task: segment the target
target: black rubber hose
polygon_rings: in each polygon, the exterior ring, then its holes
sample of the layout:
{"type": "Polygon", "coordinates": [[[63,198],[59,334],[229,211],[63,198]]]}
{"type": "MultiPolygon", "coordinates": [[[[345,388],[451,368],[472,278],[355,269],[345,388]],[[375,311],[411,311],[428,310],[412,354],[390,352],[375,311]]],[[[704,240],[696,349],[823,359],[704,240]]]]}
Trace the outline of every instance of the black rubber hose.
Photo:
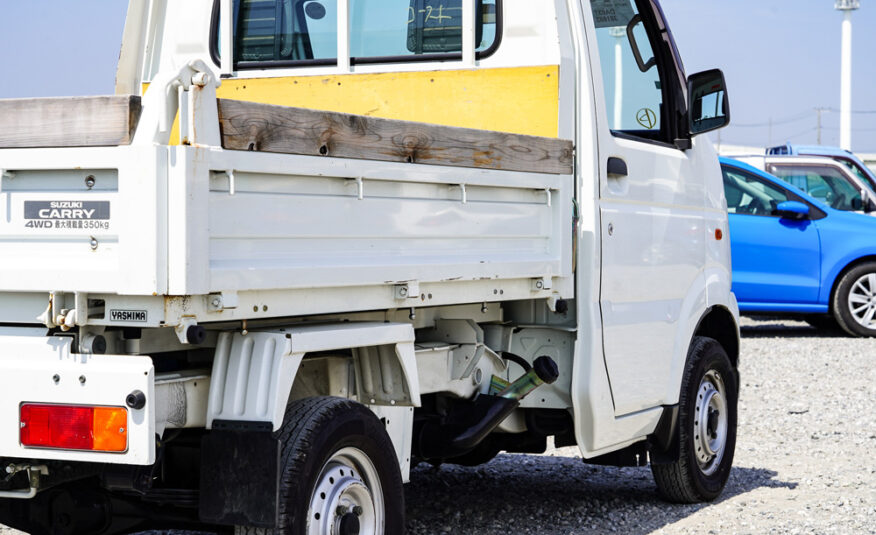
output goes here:
{"type": "Polygon", "coordinates": [[[516,363],[520,366],[527,372],[532,369],[532,365],[527,361],[523,358],[518,355],[511,353],[507,352],[503,352],[501,355],[503,359],[516,363]]]}

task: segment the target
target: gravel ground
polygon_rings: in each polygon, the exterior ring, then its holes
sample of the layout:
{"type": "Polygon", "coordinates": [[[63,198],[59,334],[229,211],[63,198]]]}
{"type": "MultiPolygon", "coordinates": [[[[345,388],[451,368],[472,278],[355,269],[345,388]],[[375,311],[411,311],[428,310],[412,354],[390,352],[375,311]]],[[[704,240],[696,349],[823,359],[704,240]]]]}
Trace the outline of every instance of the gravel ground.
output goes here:
{"type": "MultiPolygon", "coordinates": [[[[715,503],[704,505],[671,505],[658,500],[649,468],[608,468],[582,464],[573,448],[555,449],[544,455],[501,455],[488,464],[475,468],[421,466],[415,469],[406,488],[408,527],[411,534],[469,534],[473,535],[618,533],[633,534],[764,534],[769,533],[876,534],[876,464],[871,453],[876,447],[876,417],[872,408],[876,393],[876,340],[822,335],[803,323],[784,321],[745,321],[743,325],[739,433],[734,468],[725,491],[715,503]]],[[[20,533],[0,527],[0,535],[20,533]]]]}
{"type": "Polygon", "coordinates": [[[592,533],[663,534],[748,534],[781,533],[851,534],[876,533],[876,466],[871,453],[876,446],[876,421],[872,405],[876,394],[876,341],[821,335],[803,323],[781,321],[756,322],[746,319],[743,324],[739,433],[734,468],[725,491],[715,503],[704,505],[671,505],[658,500],[649,468],[604,468],[580,463],[573,448],[554,450],[546,456],[504,455],[474,470],[443,466],[438,470],[417,468],[408,487],[408,525],[411,533],[467,533],[480,535],[513,533],[566,534],[592,533]]]}

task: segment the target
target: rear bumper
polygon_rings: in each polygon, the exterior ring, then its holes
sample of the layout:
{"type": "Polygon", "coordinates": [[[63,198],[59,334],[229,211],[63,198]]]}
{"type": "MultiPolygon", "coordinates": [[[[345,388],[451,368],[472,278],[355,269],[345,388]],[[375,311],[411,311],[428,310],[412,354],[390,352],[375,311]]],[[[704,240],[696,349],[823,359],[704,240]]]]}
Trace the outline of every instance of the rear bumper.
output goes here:
{"type": "Polygon", "coordinates": [[[147,465],[155,463],[155,415],[154,370],[149,357],[115,355],[88,355],[71,353],[73,337],[15,336],[0,336],[0,457],[47,460],[56,460],[135,465],[147,465]],[[126,407],[126,396],[137,389],[146,394],[146,405],[139,409],[127,407],[127,448],[124,452],[112,453],[25,447],[20,444],[20,404],[27,402],[49,404],[126,407]]]}

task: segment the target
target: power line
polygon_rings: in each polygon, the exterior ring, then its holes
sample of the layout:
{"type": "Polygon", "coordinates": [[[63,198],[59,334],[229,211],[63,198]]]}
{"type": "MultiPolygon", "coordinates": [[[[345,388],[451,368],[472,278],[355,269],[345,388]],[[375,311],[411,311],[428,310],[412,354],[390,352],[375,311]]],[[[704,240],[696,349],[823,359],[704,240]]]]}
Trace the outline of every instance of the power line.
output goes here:
{"type": "Polygon", "coordinates": [[[785,136],[788,140],[798,137],[817,131],[817,128],[811,128],[789,136],[785,136]]]}
{"type": "MultiPolygon", "coordinates": [[[[876,128],[853,128],[852,131],[857,132],[876,132],[876,128]]],[[[826,130],[836,131],[840,129],[837,127],[822,127],[826,130]]]]}
{"type": "MultiPolygon", "coordinates": [[[[815,133],[813,140],[820,145],[834,137],[840,128],[824,124],[834,122],[830,120],[825,121],[824,114],[839,114],[839,109],[828,107],[815,107],[810,110],[791,115],[784,116],[777,119],[770,118],[766,121],[757,123],[731,123],[730,127],[743,129],[750,128],[760,128],[766,131],[766,146],[772,146],[774,141],[774,126],[780,131],[788,125],[804,122],[814,123],[814,127],[799,131],[787,136],[780,134],[776,136],[786,141],[791,141],[815,133]],[[829,131],[828,140],[824,140],[822,134],[829,131]]],[[[865,119],[860,119],[864,124],[864,128],[854,128],[851,130],[871,137],[876,128],[870,128],[874,124],[872,119],[865,119]]],[[[745,135],[750,138],[747,144],[758,144],[754,139],[759,139],[763,142],[764,134],[759,133],[755,135],[745,135]]],[[[876,110],[855,110],[851,113],[859,115],[876,115],[876,110]]],[[[730,143],[724,139],[722,144],[730,143]]]]}
{"type": "MultiPolygon", "coordinates": [[[[853,114],[876,114],[876,110],[854,110],[850,112],[853,114]]],[[[825,108],[825,110],[831,112],[836,113],[840,113],[840,110],[839,110],[835,108],[825,108]]]]}
{"type": "MultiPolygon", "coordinates": [[[[732,126],[742,128],[759,128],[796,123],[811,117],[811,111],[805,111],[797,114],[769,121],[757,123],[732,123],[732,126]]],[[[828,107],[817,107],[813,109],[819,117],[823,112],[832,113],[840,113],[839,109],[828,107]]],[[[876,115],[876,110],[854,110],[850,113],[861,115],[876,115]]]]}
{"type": "Polygon", "coordinates": [[[763,127],[789,124],[809,118],[811,113],[809,110],[795,115],[784,118],[761,123],[733,123],[733,126],[746,128],[749,127],[763,127]]]}

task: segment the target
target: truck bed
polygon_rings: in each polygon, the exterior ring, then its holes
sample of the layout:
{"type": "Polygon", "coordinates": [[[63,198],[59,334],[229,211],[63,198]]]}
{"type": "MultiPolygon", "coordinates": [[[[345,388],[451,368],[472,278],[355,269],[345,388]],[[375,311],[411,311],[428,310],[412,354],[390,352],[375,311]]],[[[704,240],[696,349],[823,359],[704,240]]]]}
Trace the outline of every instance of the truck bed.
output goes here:
{"type": "MultiPolygon", "coordinates": [[[[16,108],[18,117],[0,122],[7,131],[0,133],[0,312],[25,298],[44,303],[48,291],[80,295],[90,324],[126,324],[143,318],[126,312],[143,310],[148,323],[172,324],[189,315],[211,314],[216,321],[254,317],[422,306],[572,295],[573,151],[569,141],[445,127],[317,111],[220,100],[218,106],[223,146],[130,144],[130,133],[108,147],[106,136],[91,143],[79,135],[79,147],[55,147],[65,139],[31,134],[24,144],[13,130],[29,125],[28,114],[51,131],[51,109],[64,109],[56,99],[30,99],[29,110],[19,101],[0,101],[0,115],[16,108]],[[113,306],[127,314],[109,314],[113,306]]],[[[117,135],[134,123],[139,100],[128,99],[129,107],[116,107],[117,135]]],[[[94,108],[86,99],[71,99],[69,107],[94,108]]],[[[81,131],[95,127],[82,118],[81,131]]]]}

